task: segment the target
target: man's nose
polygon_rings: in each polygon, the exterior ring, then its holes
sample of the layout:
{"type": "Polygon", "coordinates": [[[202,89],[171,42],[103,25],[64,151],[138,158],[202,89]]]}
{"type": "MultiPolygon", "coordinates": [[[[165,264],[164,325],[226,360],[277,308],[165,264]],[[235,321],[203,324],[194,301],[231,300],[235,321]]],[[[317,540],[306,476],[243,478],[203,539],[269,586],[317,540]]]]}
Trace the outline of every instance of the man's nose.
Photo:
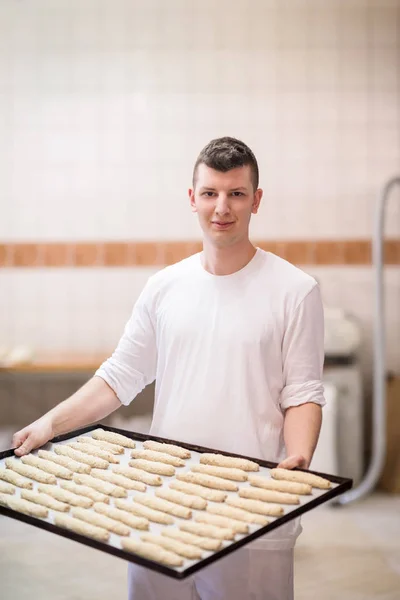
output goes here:
{"type": "Polygon", "coordinates": [[[215,211],[219,214],[225,214],[229,213],[229,205],[228,198],[226,194],[219,194],[216,203],[215,211]]]}

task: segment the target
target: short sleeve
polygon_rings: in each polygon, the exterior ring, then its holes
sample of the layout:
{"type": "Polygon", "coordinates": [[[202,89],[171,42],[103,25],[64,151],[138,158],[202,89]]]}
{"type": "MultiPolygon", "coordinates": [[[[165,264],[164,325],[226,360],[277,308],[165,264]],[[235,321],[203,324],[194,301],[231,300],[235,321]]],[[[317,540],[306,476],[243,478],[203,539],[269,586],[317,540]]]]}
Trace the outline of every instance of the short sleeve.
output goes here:
{"type": "Polygon", "coordinates": [[[124,332],[114,352],[100,367],[94,375],[100,377],[111,387],[122,404],[127,405],[150,383],[155,379],[157,356],[154,310],[154,295],[151,291],[152,287],[148,282],[135,304],[131,317],[126,325],[124,332]]]}
{"type": "Polygon", "coordinates": [[[282,345],[283,377],[284,384],[281,394],[280,402],[281,408],[285,410],[290,407],[312,402],[323,406],[325,402],[322,378],[324,358],[324,318],[322,301],[318,284],[316,284],[301,302],[294,312],[285,331],[282,345]]]}

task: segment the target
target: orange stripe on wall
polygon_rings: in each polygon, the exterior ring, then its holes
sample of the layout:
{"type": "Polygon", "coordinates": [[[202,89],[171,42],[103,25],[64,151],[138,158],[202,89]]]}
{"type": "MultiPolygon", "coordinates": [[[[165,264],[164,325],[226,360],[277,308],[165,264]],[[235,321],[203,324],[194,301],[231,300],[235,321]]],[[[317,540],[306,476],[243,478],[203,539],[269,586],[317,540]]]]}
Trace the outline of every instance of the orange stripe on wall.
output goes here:
{"type": "MultiPolygon", "coordinates": [[[[155,242],[148,241],[144,242],[105,242],[9,243],[0,243],[0,268],[37,268],[122,267],[165,266],[176,262],[201,250],[202,245],[200,241],[175,241],[155,242]]],[[[294,241],[270,241],[264,240],[254,242],[257,246],[270,251],[295,264],[302,265],[370,265],[372,260],[371,240],[316,240],[294,241]]],[[[400,265],[400,239],[390,239],[385,241],[385,264],[390,265],[400,265]]]]}

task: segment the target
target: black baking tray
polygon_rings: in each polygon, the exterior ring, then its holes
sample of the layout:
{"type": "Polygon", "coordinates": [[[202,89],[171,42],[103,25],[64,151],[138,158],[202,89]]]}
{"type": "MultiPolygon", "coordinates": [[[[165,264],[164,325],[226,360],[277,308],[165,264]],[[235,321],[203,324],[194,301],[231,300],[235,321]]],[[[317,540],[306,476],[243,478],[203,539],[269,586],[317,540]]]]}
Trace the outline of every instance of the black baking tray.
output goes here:
{"type": "MultiPolygon", "coordinates": [[[[107,544],[67,530],[37,518],[23,514],[8,508],[0,506],[0,514],[4,515],[81,543],[107,553],[137,564],[179,580],[184,579],[252,541],[264,535],[280,526],[343,493],[352,487],[353,480],[315,471],[306,471],[325,478],[338,485],[286,514],[267,525],[260,528],[256,531],[203,559],[181,571],[177,571],[174,569],[107,544]]],[[[54,438],[49,442],[56,443],[89,432],[100,427],[105,430],[119,433],[138,441],[153,440],[166,443],[172,443],[199,453],[212,452],[240,458],[245,458],[253,461],[264,467],[271,468],[277,467],[277,463],[262,460],[257,458],[245,456],[229,452],[197,446],[183,442],[125,430],[98,423],[54,438]]],[[[0,452],[0,459],[14,455],[14,449],[0,452]]]]}

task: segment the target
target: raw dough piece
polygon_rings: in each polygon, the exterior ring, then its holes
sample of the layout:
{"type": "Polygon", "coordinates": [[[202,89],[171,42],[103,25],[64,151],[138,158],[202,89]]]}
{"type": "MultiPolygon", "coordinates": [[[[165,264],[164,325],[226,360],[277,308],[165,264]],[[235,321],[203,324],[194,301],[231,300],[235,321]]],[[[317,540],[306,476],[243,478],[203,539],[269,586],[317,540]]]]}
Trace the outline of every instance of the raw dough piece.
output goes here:
{"type": "Polygon", "coordinates": [[[95,477],[126,489],[129,490],[134,490],[142,492],[146,491],[146,484],[132,480],[122,475],[116,474],[110,471],[106,471],[97,469],[92,469],[91,476],[95,477]]]}
{"type": "Polygon", "coordinates": [[[297,494],[304,495],[308,495],[312,493],[312,488],[310,485],[306,484],[289,481],[279,480],[272,479],[257,475],[250,474],[248,478],[250,484],[255,487],[287,493],[297,494]]]}
{"type": "Polygon", "coordinates": [[[88,464],[83,464],[65,456],[61,456],[50,451],[43,450],[39,450],[38,453],[39,457],[48,460],[65,467],[73,472],[86,474],[90,474],[91,468],[88,464]]]}
{"type": "Polygon", "coordinates": [[[3,482],[1,479],[0,482],[0,493],[5,494],[11,494],[9,495],[15,494],[16,488],[15,486],[6,482],[3,482]]]}
{"type": "Polygon", "coordinates": [[[211,465],[203,464],[196,464],[191,467],[191,471],[219,477],[230,480],[242,482],[247,481],[248,477],[248,473],[240,469],[221,467],[211,465]]]}
{"type": "Polygon", "coordinates": [[[71,492],[75,494],[84,496],[89,498],[95,502],[100,502],[109,503],[109,496],[99,492],[87,486],[83,485],[76,484],[75,482],[63,481],[60,483],[60,487],[71,492]]]}
{"type": "Polygon", "coordinates": [[[97,457],[110,463],[119,464],[119,458],[115,455],[103,449],[99,448],[92,444],[87,444],[75,442],[70,442],[67,446],[77,451],[79,451],[91,456],[97,457]]]}
{"type": "Polygon", "coordinates": [[[171,476],[175,475],[175,469],[173,466],[158,462],[155,462],[142,459],[135,459],[129,462],[129,466],[135,468],[141,469],[148,472],[165,476],[171,476]]]}
{"type": "Polygon", "coordinates": [[[51,474],[46,473],[34,467],[24,464],[16,459],[10,458],[6,458],[5,463],[8,468],[16,472],[21,475],[42,483],[55,484],[57,481],[55,476],[51,474]]]}
{"type": "Polygon", "coordinates": [[[108,542],[110,535],[108,531],[100,527],[86,523],[79,519],[65,515],[60,514],[56,513],[54,517],[54,523],[58,526],[70,530],[74,532],[97,540],[103,542],[108,542]]]}
{"type": "Polygon", "coordinates": [[[263,526],[268,525],[270,521],[263,516],[258,514],[249,512],[242,509],[231,506],[229,506],[225,504],[208,504],[206,511],[212,514],[221,515],[233,519],[242,521],[246,523],[258,524],[263,526]]]}
{"type": "Polygon", "coordinates": [[[206,508],[207,504],[206,500],[202,498],[187,494],[178,491],[162,488],[155,491],[155,496],[159,497],[174,503],[191,508],[202,510],[206,508]]]}
{"type": "Polygon", "coordinates": [[[132,528],[142,530],[149,530],[149,522],[146,518],[138,517],[128,512],[117,508],[111,507],[103,503],[95,503],[93,507],[95,511],[99,513],[107,516],[115,520],[117,520],[127,525],[132,528]]]}
{"type": "Polygon", "coordinates": [[[321,489],[328,489],[332,487],[331,482],[326,479],[316,475],[310,473],[306,473],[301,471],[295,471],[287,469],[276,468],[271,470],[271,476],[275,479],[283,480],[292,481],[309,484],[313,487],[321,489]]]}
{"type": "Polygon", "coordinates": [[[185,466],[185,463],[183,459],[165,453],[149,450],[136,449],[131,452],[131,457],[134,458],[144,459],[157,462],[164,463],[177,467],[185,466]]]}
{"type": "Polygon", "coordinates": [[[41,518],[47,518],[48,514],[47,508],[38,505],[23,499],[18,498],[7,494],[0,494],[0,505],[14,510],[25,514],[41,518]]]}
{"type": "Polygon", "coordinates": [[[236,497],[228,497],[225,503],[238,508],[241,508],[249,512],[254,512],[258,514],[266,515],[271,516],[281,516],[284,511],[282,507],[278,505],[274,504],[268,504],[265,502],[259,500],[247,499],[236,497]]]}
{"type": "Polygon", "coordinates": [[[118,535],[125,536],[130,536],[130,528],[120,522],[116,521],[112,519],[107,516],[94,512],[90,509],[74,508],[71,510],[72,516],[91,524],[100,527],[118,535]]]}
{"type": "Polygon", "coordinates": [[[55,486],[49,485],[44,485],[42,484],[38,486],[38,491],[48,495],[62,502],[76,506],[87,508],[91,507],[93,505],[93,501],[89,498],[75,494],[64,489],[59,488],[55,486]]]}
{"type": "Polygon", "coordinates": [[[121,500],[117,499],[115,502],[115,506],[121,510],[125,510],[132,513],[145,518],[153,522],[169,525],[174,523],[174,519],[169,515],[160,511],[149,508],[138,503],[121,500]]]}
{"type": "Polygon", "coordinates": [[[256,463],[247,459],[225,456],[225,455],[209,453],[203,453],[200,458],[200,463],[226,467],[229,468],[235,468],[240,469],[246,471],[259,471],[259,465],[256,463]]]}
{"type": "Polygon", "coordinates": [[[225,540],[233,540],[235,537],[235,532],[231,529],[218,527],[213,525],[191,522],[185,522],[178,527],[183,531],[184,531],[205,537],[220,539],[225,540]]]}
{"type": "Polygon", "coordinates": [[[202,559],[203,553],[198,547],[184,543],[180,541],[165,537],[165,536],[150,534],[152,533],[145,533],[141,535],[141,541],[153,543],[177,554],[185,558],[192,559],[202,559]]]}
{"type": "Polygon", "coordinates": [[[63,479],[72,479],[73,472],[68,469],[64,467],[42,458],[36,456],[31,454],[29,454],[21,457],[21,461],[25,464],[32,466],[63,479]]]}
{"type": "Polygon", "coordinates": [[[190,494],[198,496],[203,498],[209,500],[216,502],[224,502],[227,496],[227,494],[223,492],[216,490],[203,487],[199,485],[187,483],[182,481],[172,480],[169,487],[173,489],[181,492],[190,494]]]}
{"type": "Polygon", "coordinates": [[[177,517],[186,519],[190,519],[192,515],[192,512],[189,508],[175,504],[164,499],[144,494],[135,494],[133,498],[137,502],[152,509],[167,513],[177,517]]]}
{"type": "Polygon", "coordinates": [[[58,446],[54,446],[54,451],[58,454],[68,457],[76,461],[89,465],[90,467],[97,468],[107,469],[109,465],[108,461],[90,455],[73,449],[66,445],[60,445],[58,446]]]}
{"type": "Polygon", "coordinates": [[[222,546],[222,542],[221,540],[203,537],[187,532],[178,529],[172,528],[164,528],[160,531],[162,535],[170,538],[175,539],[187,544],[197,546],[205,550],[212,551],[216,551],[220,550],[222,546]]]}
{"type": "Polygon", "coordinates": [[[160,547],[154,544],[124,538],[121,541],[122,548],[128,551],[157,562],[170,566],[178,567],[183,565],[183,559],[179,556],[160,547]]]}
{"type": "Polygon", "coordinates": [[[292,494],[279,492],[271,490],[267,490],[259,488],[250,487],[246,488],[239,489],[239,497],[260,500],[266,502],[272,502],[282,504],[289,504],[291,505],[300,504],[299,496],[292,494]]]}
{"type": "Polygon", "coordinates": [[[24,477],[20,476],[15,472],[9,469],[0,469],[0,480],[10,483],[20,488],[31,489],[33,488],[33,483],[24,477]]]}
{"type": "Polygon", "coordinates": [[[188,450],[179,446],[173,444],[163,443],[151,440],[148,440],[143,443],[143,447],[147,449],[162,452],[184,459],[190,458],[192,453],[188,450]]]}
{"type": "Polygon", "coordinates": [[[204,523],[212,525],[219,527],[230,529],[236,533],[244,534],[248,534],[249,530],[248,526],[245,522],[238,521],[222,516],[205,512],[195,514],[195,521],[200,523],[204,523]]]}
{"type": "Polygon", "coordinates": [[[199,485],[214,489],[220,490],[231,491],[238,491],[238,485],[232,481],[209,475],[198,473],[186,472],[188,473],[181,473],[176,476],[177,479],[185,482],[199,485]]]}
{"type": "Polygon", "coordinates": [[[74,474],[73,481],[78,484],[86,485],[104,494],[119,498],[127,498],[127,491],[121,487],[106,481],[103,481],[95,477],[88,475],[74,474]]]}
{"type": "Polygon", "coordinates": [[[120,466],[112,466],[111,468],[112,472],[116,473],[137,481],[142,482],[148,485],[155,486],[162,486],[162,480],[160,476],[154,474],[148,473],[142,470],[130,467],[120,466]]]}
{"type": "Polygon", "coordinates": [[[59,501],[47,494],[43,493],[38,493],[33,491],[27,490],[21,490],[21,498],[33,502],[33,503],[42,505],[50,509],[61,512],[69,512],[70,508],[69,504],[59,501]]]}
{"type": "Polygon", "coordinates": [[[87,444],[91,444],[103,449],[114,454],[124,454],[124,448],[120,445],[115,444],[107,442],[102,440],[98,440],[88,436],[81,436],[77,438],[77,442],[81,442],[87,444]]]}
{"type": "Polygon", "coordinates": [[[98,429],[92,432],[92,437],[97,440],[104,441],[114,444],[133,449],[136,447],[136,443],[131,439],[123,435],[114,432],[108,431],[102,429],[98,429]]]}

